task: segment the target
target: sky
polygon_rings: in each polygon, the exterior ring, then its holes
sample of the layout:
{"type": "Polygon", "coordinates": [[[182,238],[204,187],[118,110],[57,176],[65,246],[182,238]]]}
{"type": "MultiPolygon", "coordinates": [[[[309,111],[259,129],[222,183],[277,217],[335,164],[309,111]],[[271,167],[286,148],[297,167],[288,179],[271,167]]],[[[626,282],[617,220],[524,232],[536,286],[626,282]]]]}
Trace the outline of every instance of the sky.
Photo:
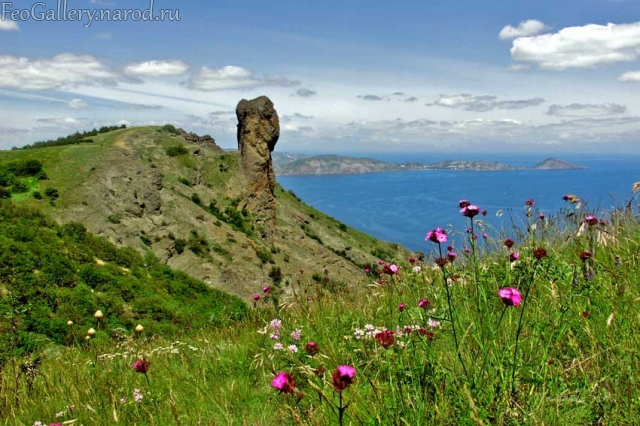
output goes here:
{"type": "Polygon", "coordinates": [[[565,152],[640,153],[640,3],[636,0],[556,0],[412,1],[385,2],[372,0],[274,1],[65,0],[0,2],[0,150],[105,125],[125,124],[133,126],[170,123],[196,133],[212,135],[223,148],[237,148],[235,107],[240,100],[266,95],[274,102],[282,126],[277,150],[292,152],[456,152],[565,152]]]}

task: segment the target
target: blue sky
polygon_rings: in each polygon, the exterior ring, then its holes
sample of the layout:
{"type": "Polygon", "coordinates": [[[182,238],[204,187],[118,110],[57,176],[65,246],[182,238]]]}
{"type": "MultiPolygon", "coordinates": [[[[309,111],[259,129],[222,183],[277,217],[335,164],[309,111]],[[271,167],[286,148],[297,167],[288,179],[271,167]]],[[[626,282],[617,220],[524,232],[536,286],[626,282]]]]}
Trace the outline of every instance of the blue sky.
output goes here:
{"type": "MultiPolygon", "coordinates": [[[[28,1],[0,2],[0,96],[0,149],[103,125],[121,123],[136,125],[172,123],[198,133],[210,133],[223,147],[235,148],[235,106],[240,99],[269,95],[280,113],[282,130],[278,150],[320,152],[428,152],[529,151],[640,152],[640,6],[633,0],[523,1],[378,2],[374,1],[272,2],[256,1],[222,2],[154,0],[153,9],[156,17],[162,9],[178,9],[180,21],[128,22],[43,21],[27,16],[33,6],[38,13],[57,10],[59,1],[28,1]]],[[[67,0],[67,10],[148,10],[152,0],[67,0]]]]}

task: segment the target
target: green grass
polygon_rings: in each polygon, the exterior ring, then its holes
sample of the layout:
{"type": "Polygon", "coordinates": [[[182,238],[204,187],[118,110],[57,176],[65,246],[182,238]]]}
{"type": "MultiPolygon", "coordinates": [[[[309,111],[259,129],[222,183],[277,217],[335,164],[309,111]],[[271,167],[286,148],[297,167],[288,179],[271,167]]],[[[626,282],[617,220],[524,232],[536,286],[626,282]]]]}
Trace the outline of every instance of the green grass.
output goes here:
{"type": "Polygon", "coordinates": [[[585,212],[570,207],[554,218],[530,221],[532,231],[517,239],[512,251],[520,253],[520,259],[512,264],[502,240],[517,235],[490,234],[485,254],[458,253],[458,258],[442,268],[433,263],[439,255],[437,244],[425,243],[426,262],[400,261],[398,275],[383,274],[384,265],[371,272],[369,279],[356,288],[334,287],[331,272],[314,280],[302,270],[285,289],[285,294],[262,294],[249,318],[225,328],[183,331],[177,341],[147,330],[139,335],[130,330],[117,339],[100,338],[84,341],[84,326],[69,329],[79,339],[66,347],[49,345],[34,351],[30,358],[6,357],[0,399],[4,405],[0,417],[5,424],[32,425],[36,420],[48,423],[76,420],[78,425],[137,424],[338,425],[339,393],[332,387],[332,375],[338,364],[356,367],[355,383],[343,391],[344,424],[373,425],[545,424],[550,425],[602,424],[635,424],[640,407],[640,318],[640,286],[640,229],[637,210],[610,212],[606,226],[585,227],[585,212]],[[273,376],[281,370],[295,376],[296,390],[287,396],[270,386],[273,376]],[[503,287],[519,288],[525,300],[518,306],[506,306],[496,294],[503,287]],[[357,337],[370,328],[394,331],[394,342],[386,350],[376,337],[357,337]],[[147,375],[136,373],[130,364],[143,357],[151,362],[147,375]],[[21,367],[35,359],[41,361],[34,377],[22,372],[21,367]],[[272,319],[282,320],[279,340],[270,339],[272,319]],[[320,353],[310,357],[303,348],[310,341],[317,342],[320,353]],[[548,256],[537,260],[534,251],[545,247],[548,256]],[[417,328],[410,333],[397,333],[397,326],[417,328]],[[144,396],[140,403],[132,400],[135,388],[144,396]],[[301,329],[302,339],[296,342],[290,333],[301,329]],[[582,261],[579,253],[590,250],[592,258],[582,261]],[[418,307],[419,300],[429,299],[428,310],[418,307]],[[296,354],[285,349],[292,344],[298,345],[296,354]],[[283,344],[284,350],[273,349],[276,342],[283,344]],[[272,296],[281,302],[274,307],[272,296]]]}

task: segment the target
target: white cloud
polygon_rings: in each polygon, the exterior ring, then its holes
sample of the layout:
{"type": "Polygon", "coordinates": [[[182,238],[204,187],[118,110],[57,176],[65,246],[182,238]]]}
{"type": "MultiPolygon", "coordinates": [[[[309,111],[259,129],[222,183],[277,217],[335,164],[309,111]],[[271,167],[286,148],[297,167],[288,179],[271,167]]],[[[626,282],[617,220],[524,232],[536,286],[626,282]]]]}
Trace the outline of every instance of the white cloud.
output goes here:
{"type": "Polygon", "coordinates": [[[254,88],[261,86],[274,86],[287,87],[299,85],[300,81],[294,81],[278,75],[267,75],[260,77],[241,67],[229,65],[219,69],[212,69],[204,66],[196,73],[192,77],[189,82],[189,87],[193,89],[205,91],[225,90],[254,88]]]}
{"type": "Polygon", "coordinates": [[[81,99],[72,99],[67,105],[69,108],[74,109],[85,109],[90,108],[90,105],[85,101],[81,99]]]}
{"type": "Polygon", "coordinates": [[[483,112],[498,109],[520,109],[539,105],[546,101],[540,97],[518,100],[500,100],[495,96],[483,95],[485,96],[478,96],[467,94],[459,94],[457,95],[442,95],[432,104],[427,104],[427,106],[438,106],[469,111],[483,112]]]}
{"type": "Polygon", "coordinates": [[[569,68],[584,68],[617,63],[634,61],[640,58],[640,22],[628,24],[613,24],[601,25],[591,24],[579,27],[567,27],[555,33],[529,37],[520,37],[515,39],[510,50],[513,60],[536,63],[540,68],[562,70],[569,68]]]}
{"type": "Polygon", "coordinates": [[[499,34],[499,38],[503,40],[511,39],[520,37],[524,37],[533,36],[545,31],[549,28],[541,21],[531,19],[533,20],[529,20],[521,21],[518,26],[514,28],[513,26],[509,25],[503,27],[499,34]]]}
{"type": "Polygon", "coordinates": [[[8,55],[0,57],[0,87],[30,90],[40,90],[57,89],[65,85],[90,84],[97,82],[114,81],[117,76],[98,60],[90,55],[79,55],[68,53],[64,53],[50,58],[32,60],[28,58],[8,55]]]}
{"type": "Polygon", "coordinates": [[[584,117],[606,117],[624,114],[627,110],[626,106],[612,103],[594,104],[582,104],[575,103],[568,105],[560,105],[554,104],[549,107],[547,114],[552,116],[561,117],[583,118],[584,117]]]}
{"type": "Polygon", "coordinates": [[[169,76],[184,74],[190,68],[187,64],[180,60],[172,61],[163,61],[154,60],[145,62],[135,63],[130,65],[125,68],[125,74],[136,76],[146,76],[150,77],[169,76]]]}
{"type": "Polygon", "coordinates": [[[618,80],[622,82],[640,82],[640,71],[631,71],[625,73],[618,77],[618,80]]]}
{"type": "Polygon", "coordinates": [[[112,39],[113,36],[111,32],[103,32],[105,33],[100,33],[96,34],[96,38],[103,40],[108,40],[112,39]]]}
{"type": "Polygon", "coordinates": [[[41,118],[37,119],[37,122],[56,127],[71,128],[77,128],[88,125],[88,120],[85,118],[61,117],[55,117],[53,118],[41,118]]]}
{"type": "Polygon", "coordinates": [[[0,18],[0,31],[16,31],[20,30],[18,25],[15,21],[11,20],[7,20],[1,17],[0,18]]]}
{"type": "Polygon", "coordinates": [[[530,69],[530,65],[524,64],[511,64],[507,69],[507,71],[512,72],[516,72],[525,71],[530,69]]]}
{"type": "Polygon", "coordinates": [[[317,92],[307,88],[301,88],[296,91],[295,95],[306,98],[311,97],[317,94],[317,92]]]}

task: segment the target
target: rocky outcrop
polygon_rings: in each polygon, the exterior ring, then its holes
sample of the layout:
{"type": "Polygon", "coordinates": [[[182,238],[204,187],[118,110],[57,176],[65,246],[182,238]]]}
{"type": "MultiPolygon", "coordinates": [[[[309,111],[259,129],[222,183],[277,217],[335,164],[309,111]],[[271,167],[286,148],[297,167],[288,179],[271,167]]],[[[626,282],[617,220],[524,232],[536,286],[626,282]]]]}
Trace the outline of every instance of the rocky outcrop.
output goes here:
{"type": "Polygon", "coordinates": [[[203,145],[207,145],[210,147],[214,147],[219,154],[224,152],[216,143],[214,138],[209,135],[200,136],[195,133],[189,132],[184,132],[182,135],[186,142],[188,142],[203,145]]]}
{"type": "Polygon", "coordinates": [[[243,190],[239,208],[245,208],[251,212],[257,225],[263,228],[265,237],[271,237],[275,231],[276,215],[276,206],[274,193],[275,183],[275,175],[272,162],[271,153],[274,149],[280,134],[279,120],[273,104],[269,98],[263,96],[249,101],[242,99],[236,109],[236,113],[238,121],[238,146],[241,156],[240,176],[243,183],[243,190]]]}

